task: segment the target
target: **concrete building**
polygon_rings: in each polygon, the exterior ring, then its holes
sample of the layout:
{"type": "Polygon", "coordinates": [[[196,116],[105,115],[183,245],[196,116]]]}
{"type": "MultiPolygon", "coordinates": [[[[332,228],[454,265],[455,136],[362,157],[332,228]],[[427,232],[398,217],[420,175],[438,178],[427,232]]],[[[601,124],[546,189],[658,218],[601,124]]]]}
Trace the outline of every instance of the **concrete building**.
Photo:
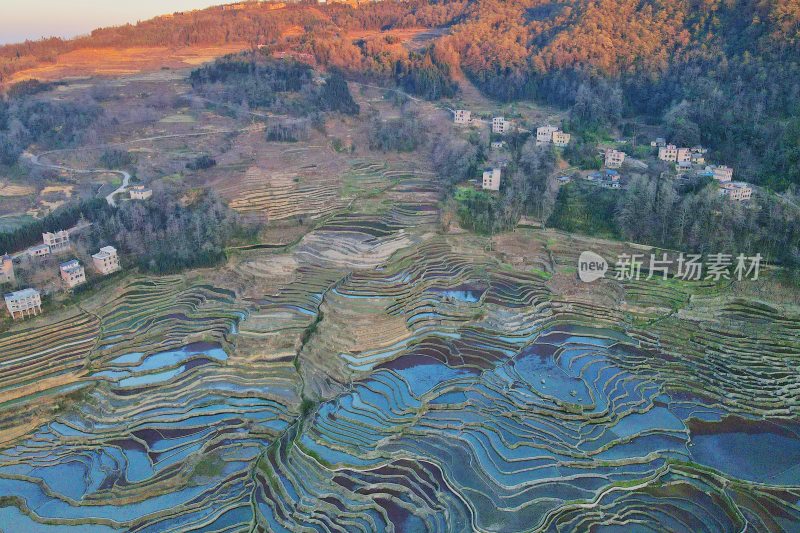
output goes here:
{"type": "Polygon", "coordinates": [[[750,199],[752,195],[752,187],[744,182],[725,182],[720,185],[720,194],[733,201],[746,201],[750,199]]]}
{"type": "Polygon", "coordinates": [[[455,110],[454,115],[454,123],[460,125],[469,125],[471,122],[471,111],[465,110],[455,110]]]}
{"type": "Polygon", "coordinates": [[[68,288],[73,288],[86,282],[85,272],[84,268],[77,259],[74,259],[60,264],[60,271],[62,279],[68,288]]]}
{"type": "Polygon", "coordinates": [[[18,319],[22,319],[29,316],[35,316],[42,313],[41,304],[41,297],[39,292],[31,288],[5,294],[4,297],[6,306],[10,314],[14,320],[18,319]]]}
{"type": "Polygon", "coordinates": [[[557,131],[552,134],[552,141],[555,146],[560,147],[566,147],[569,143],[571,138],[571,134],[568,134],[561,131],[557,131]]]}
{"type": "Polygon", "coordinates": [[[495,141],[491,142],[490,146],[492,150],[500,150],[504,149],[506,145],[506,141],[495,141]]]}
{"type": "Polygon", "coordinates": [[[666,140],[663,138],[658,137],[653,141],[651,141],[651,147],[661,147],[666,146],[666,140]]]}
{"type": "Polygon", "coordinates": [[[499,134],[505,134],[511,130],[511,122],[504,119],[504,117],[494,117],[492,120],[492,132],[499,134]]]}
{"type": "Polygon", "coordinates": [[[133,200],[146,200],[152,197],[153,193],[152,189],[147,188],[142,185],[137,185],[130,188],[130,198],[133,200]]]}
{"type": "Polygon", "coordinates": [[[672,162],[677,162],[677,146],[669,144],[669,145],[659,147],[658,158],[663,161],[672,162]]]}
{"type": "Polygon", "coordinates": [[[559,131],[559,128],[551,125],[545,125],[537,128],[536,133],[536,141],[539,145],[552,143],[553,139],[553,134],[559,131]]]}
{"type": "Polygon", "coordinates": [[[14,271],[13,258],[7,254],[0,257],[0,284],[11,283],[15,283],[15,276],[14,271]]]}
{"type": "Polygon", "coordinates": [[[483,173],[482,184],[482,188],[485,190],[498,191],[500,187],[501,177],[501,168],[494,168],[492,169],[488,169],[483,173]]]}
{"type": "Polygon", "coordinates": [[[626,154],[624,152],[613,149],[606,149],[604,156],[604,163],[607,168],[620,168],[624,162],[626,154]]]}
{"type": "Polygon", "coordinates": [[[733,169],[729,167],[721,165],[709,167],[712,172],[714,179],[722,183],[729,182],[732,180],[733,173],[733,169]]]}
{"type": "Polygon", "coordinates": [[[99,252],[92,255],[93,263],[96,270],[103,275],[108,275],[121,269],[116,248],[110,246],[106,246],[101,248],[99,252]]]}
{"type": "Polygon", "coordinates": [[[43,243],[49,247],[50,253],[58,253],[69,249],[71,245],[69,233],[65,230],[61,230],[56,232],[47,232],[42,234],[43,243]]]}
{"type": "Polygon", "coordinates": [[[28,252],[31,257],[44,257],[50,254],[50,247],[45,244],[41,244],[30,248],[28,252]]]}

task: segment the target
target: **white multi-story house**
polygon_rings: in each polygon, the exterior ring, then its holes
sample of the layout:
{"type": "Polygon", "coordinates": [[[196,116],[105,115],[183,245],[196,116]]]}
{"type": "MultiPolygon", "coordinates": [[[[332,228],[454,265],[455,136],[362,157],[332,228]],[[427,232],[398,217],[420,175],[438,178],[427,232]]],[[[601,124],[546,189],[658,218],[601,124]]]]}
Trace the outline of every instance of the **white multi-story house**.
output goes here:
{"type": "Polygon", "coordinates": [[[752,187],[748,184],[744,182],[725,182],[720,184],[720,194],[733,201],[746,201],[750,199],[752,195],[752,187]]]}
{"type": "Polygon", "coordinates": [[[501,134],[505,134],[511,130],[511,122],[504,119],[504,117],[494,117],[492,120],[492,129],[493,133],[501,134]]]}
{"type": "Polygon", "coordinates": [[[5,294],[4,297],[7,309],[14,320],[18,319],[22,319],[29,316],[36,316],[42,312],[41,305],[41,297],[39,292],[31,288],[25,289],[5,294]]]}
{"type": "Polygon", "coordinates": [[[69,233],[65,230],[61,230],[56,232],[46,232],[42,234],[43,243],[49,247],[50,253],[57,253],[63,251],[68,250],[71,246],[69,233]]]}
{"type": "Polygon", "coordinates": [[[60,271],[62,279],[68,288],[73,288],[86,282],[85,269],[76,258],[60,264],[60,271]]]}
{"type": "Polygon", "coordinates": [[[620,168],[624,162],[626,154],[624,152],[613,149],[606,149],[604,156],[604,163],[607,168],[620,168]]]}
{"type": "Polygon", "coordinates": [[[0,257],[0,284],[9,283],[13,283],[15,280],[14,267],[13,262],[13,258],[7,254],[0,257]]]}
{"type": "Polygon", "coordinates": [[[471,111],[465,110],[454,110],[454,123],[460,125],[470,125],[471,121],[471,111]]]}
{"type": "Polygon", "coordinates": [[[92,255],[93,263],[99,274],[106,275],[116,272],[121,269],[117,251],[113,246],[106,246],[101,248],[99,252],[92,255]]]}
{"type": "Polygon", "coordinates": [[[501,168],[494,168],[492,169],[488,169],[483,173],[482,182],[482,188],[485,190],[498,191],[500,187],[501,179],[501,168]]]}
{"type": "Polygon", "coordinates": [[[137,185],[130,188],[130,198],[134,200],[146,200],[152,197],[153,193],[152,189],[146,187],[142,185],[137,185]]]}

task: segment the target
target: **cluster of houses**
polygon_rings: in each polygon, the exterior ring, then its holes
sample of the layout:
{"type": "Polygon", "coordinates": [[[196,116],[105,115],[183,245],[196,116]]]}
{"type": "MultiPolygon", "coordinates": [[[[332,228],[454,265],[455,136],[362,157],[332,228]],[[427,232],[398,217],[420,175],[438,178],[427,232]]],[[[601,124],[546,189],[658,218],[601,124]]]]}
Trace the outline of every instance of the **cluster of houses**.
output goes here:
{"type": "MultiPolygon", "coordinates": [[[[536,144],[539,146],[552,144],[557,147],[565,147],[570,143],[571,135],[562,131],[557,126],[547,125],[536,128],[536,144]]],[[[483,173],[481,184],[483,190],[492,191],[499,191],[501,182],[503,162],[502,161],[487,169],[483,173]]],[[[485,124],[480,118],[474,118],[469,110],[459,109],[453,111],[454,124],[464,126],[477,126],[485,124]]],[[[491,130],[493,134],[504,135],[513,131],[516,126],[514,122],[509,120],[502,116],[496,116],[491,119],[491,130]]],[[[490,144],[491,151],[503,150],[507,144],[505,140],[493,140],[490,144]]]]}
{"type": "Polygon", "coordinates": [[[679,177],[685,176],[691,172],[698,176],[714,178],[720,185],[720,194],[733,201],[746,201],[750,199],[753,191],[751,186],[745,182],[739,181],[733,181],[733,168],[723,165],[706,165],[705,157],[707,150],[700,146],[689,148],[669,144],[662,138],[658,138],[651,142],[651,147],[658,147],[658,159],[675,164],[675,168],[679,177]]]}
{"type": "MultiPolygon", "coordinates": [[[[41,314],[41,293],[32,287],[4,294],[6,307],[13,319],[20,319],[41,314]]],[[[30,257],[41,257],[70,250],[71,246],[69,232],[63,231],[42,233],[43,243],[28,250],[30,257]]],[[[99,275],[109,275],[121,269],[117,250],[111,246],[105,246],[92,256],[93,266],[99,275]]],[[[60,263],[59,270],[61,279],[66,288],[71,289],[86,283],[86,274],[85,269],[78,259],[73,259],[60,263]]],[[[4,255],[0,261],[0,283],[13,283],[15,280],[13,260],[9,255],[4,255]]]]}

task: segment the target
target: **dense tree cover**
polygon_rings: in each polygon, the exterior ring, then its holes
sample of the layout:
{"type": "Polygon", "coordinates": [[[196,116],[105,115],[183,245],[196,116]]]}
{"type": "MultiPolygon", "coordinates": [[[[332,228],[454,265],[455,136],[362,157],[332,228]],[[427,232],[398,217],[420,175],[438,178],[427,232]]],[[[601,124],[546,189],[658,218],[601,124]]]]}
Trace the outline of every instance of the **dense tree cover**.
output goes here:
{"type": "Polygon", "coordinates": [[[276,60],[257,52],[226,56],[191,72],[189,80],[196,92],[213,101],[246,106],[252,108],[266,108],[276,112],[303,116],[324,111],[334,111],[352,115],[359,113],[359,107],[353,99],[346,82],[339,72],[333,71],[326,80],[319,80],[311,66],[294,60],[276,60]]]}
{"type": "Polygon", "coordinates": [[[776,195],[757,196],[748,203],[730,202],[719,195],[715,184],[681,195],[677,193],[672,180],[640,177],[633,180],[620,197],[616,207],[616,220],[622,237],[629,240],[671,248],[702,253],[760,253],[767,259],[791,266],[800,265],[800,209],[796,203],[776,195]]]}
{"type": "Polygon", "coordinates": [[[110,149],[103,152],[100,157],[100,162],[103,167],[109,169],[118,169],[132,166],[136,161],[134,155],[126,150],[116,149],[110,149]]]}
{"type": "Polygon", "coordinates": [[[23,88],[10,91],[15,95],[0,101],[0,164],[12,165],[16,162],[24,149],[34,143],[50,148],[63,148],[77,145],[83,140],[87,130],[103,113],[102,108],[90,98],[79,102],[58,101],[39,99],[35,95],[51,86],[44,84],[26,84],[23,88]]]}
{"type": "Polygon", "coordinates": [[[42,218],[28,223],[10,232],[0,233],[0,253],[13,252],[19,251],[36,244],[42,244],[42,232],[52,232],[70,228],[76,225],[82,218],[92,222],[100,220],[109,215],[111,209],[105,200],[99,198],[76,203],[72,203],[61,207],[42,218]]]}
{"type": "Polygon", "coordinates": [[[245,104],[250,107],[273,108],[281,112],[305,113],[309,111],[313,106],[308,97],[312,91],[314,73],[312,68],[308,65],[294,61],[271,60],[257,54],[226,56],[191,72],[189,80],[195,91],[215,101],[221,101],[236,104],[245,104]],[[286,98],[289,92],[298,95],[302,92],[306,93],[306,98],[286,98]]]}
{"type": "Polygon", "coordinates": [[[112,213],[95,222],[92,235],[94,245],[111,243],[119,249],[123,255],[134,258],[141,269],[157,273],[177,272],[181,269],[212,266],[225,260],[225,247],[235,240],[249,238],[255,229],[244,226],[236,213],[227,207],[223,201],[210,190],[195,190],[165,189],[146,202],[124,202],[112,213]]]}
{"type": "MultiPolygon", "coordinates": [[[[556,185],[553,178],[556,162],[555,155],[551,146],[537,146],[534,137],[521,136],[518,142],[509,143],[511,160],[507,167],[502,169],[501,188],[499,192],[476,191],[469,186],[458,187],[453,196],[457,204],[456,211],[462,227],[484,234],[492,234],[514,228],[522,215],[531,215],[545,220],[549,215],[555,200],[556,185]]],[[[480,178],[485,160],[485,148],[476,137],[470,141],[455,137],[443,136],[432,143],[432,159],[438,176],[448,190],[472,178],[480,178]]]]}
{"type": "Polygon", "coordinates": [[[309,121],[303,119],[301,120],[282,120],[270,123],[266,129],[266,140],[272,142],[297,142],[307,140],[310,134],[309,121]]]}
{"type": "Polygon", "coordinates": [[[666,248],[698,253],[761,254],[768,260],[792,267],[800,266],[800,210],[796,203],[780,196],[769,194],[756,196],[748,203],[731,202],[719,195],[716,183],[702,182],[679,192],[673,179],[638,176],[630,181],[627,189],[620,191],[605,189],[583,182],[574,182],[560,189],[553,212],[548,221],[549,225],[566,231],[579,232],[590,235],[622,239],[666,248]]]}
{"type": "Polygon", "coordinates": [[[215,159],[210,156],[206,154],[202,154],[186,164],[186,168],[194,171],[203,170],[214,167],[217,163],[215,159]]]}
{"type": "Polygon", "coordinates": [[[387,151],[410,152],[427,143],[427,133],[424,125],[415,112],[404,112],[401,117],[394,119],[381,120],[379,116],[373,118],[370,130],[369,146],[371,150],[387,151]]]}
{"type": "Polygon", "coordinates": [[[339,71],[334,70],[328,77],[320,92],[320,101],[324,110],[329,111],[340,112],[349,115],[358,115],[360,111],[359,106],[353,98],[346,81],[339,71]]]}

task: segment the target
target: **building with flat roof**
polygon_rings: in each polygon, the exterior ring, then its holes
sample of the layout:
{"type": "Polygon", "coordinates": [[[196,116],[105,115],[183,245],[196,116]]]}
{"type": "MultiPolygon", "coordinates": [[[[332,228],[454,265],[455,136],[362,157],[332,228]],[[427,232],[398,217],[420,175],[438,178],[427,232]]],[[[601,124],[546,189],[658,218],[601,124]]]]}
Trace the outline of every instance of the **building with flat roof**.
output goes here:
{"type": "Polygon", "coordinates": [[[720,194],[733,201],[746,201],[750,199],[752,195],[752,187],[748,184],[744,182],[725,182],[720,185],[720,194]]]}
{"type": "Polygon", "coordinates": [[[550,125],[546,125],[537,128],[536,133],[536,141],[539,145],[551,143],[554,132],[560,131],[558,127],[550,125]]]}
{"type": "Polygon", "coordinates": [[[41,304],[41,297],[39,291],[30,288],[8,293],[4,295],[5,303],[8,311],[13,319],[23,319],[30,316],[35,316],[42,313],[41,304]]]}
{"type": "Polygon", "coordinates": [[[142,185],[137,185],[130,188],[130,198],[134,200],[146,200],[152,197],[153,193],[152,189],[146,187],[142,185]]]}
{"type": "Polygon", "coordinates": [[[471,111],[465,110],[454,110],[454,123],[460,125],[469,125],[471,121],[471,111]]]}
{"type": "Polygon", "coordinates": [[[76,258],[71,260],[63,263],[59,265],[61,277],[65,284],[69,288],[73,288],[86,282],[85,269],[76,258]]]}
{"type": "Polygon", "coordinates": [[[115,248],[111,246],[106,246],[101,248],[99,252],[92,255],[93,263],[96,270],[103,275],[107,275],[115,272],[121,269],[117,252],[115,248]]]}
{"type": "Polygon", "coordinates": [[[604,156],[604,163],[607,168],[620,168],[624,162],[626,154],[624,152],[613,149],[606,149],[604,156]]]}
{"type": "Polygon", "coordinates": [[[28,252],[31,257],[42,257],[50,255],[50,246],[45,244],[41,244],[30,248],[28,252]]]}
{"type": "Polygon", "coordinates": [[[572,135],[559,130],[552,133],[552,143],[557,147],[566,147],[569,143],[572,135]]]}
{"type": "Polygon", "coordinates": [[[15,283],[15,276],[14,271],[13,258],[7,254],[4,254],[0,259],[0,284],[11,283],[15,283]]]}
{"type": "Polygon", "coordinates": [[[485,190],[498,191],[500,187],[501,177],[501,168],[493,168],[484,171],[482,179],[482,188],[485,190]]]}
{"type": "Polygon", "coordinates": [[[69,232],[65,230],[61,230],[56,232],[46,232],[42,234],[43,244],[48,246],[50,253],[56,253],[67,250],[71,247],[69,232]]]}
{"type": "Polygon", "coordinates": [[[511,122],[504,119],[504,117],[494,117],[492,120],[492,132],[499,134],[505,134],[511,130],[511,122]]]}
{"type": "Polygon", "coordinates": [[[731,181],[733,174],[733,168],[722,165],[718,165],[710,167],[714,179],[722,183],[731,181]]]}

